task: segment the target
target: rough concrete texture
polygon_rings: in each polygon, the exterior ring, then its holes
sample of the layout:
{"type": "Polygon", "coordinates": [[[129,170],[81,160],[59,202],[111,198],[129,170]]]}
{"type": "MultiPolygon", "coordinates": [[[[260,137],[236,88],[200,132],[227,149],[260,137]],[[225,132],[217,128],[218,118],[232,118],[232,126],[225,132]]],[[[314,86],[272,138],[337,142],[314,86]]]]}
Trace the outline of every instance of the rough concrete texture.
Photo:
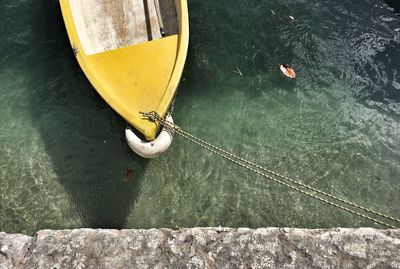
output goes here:
{"type": "Polygon", "coordinates": [[[377,230],[369,228],[351,229],[335,229],[319,230],[272,228],[257,229],[194,228],[175,231],[166,229],[136,230],[103,230],[85,229],[53,231],[45,230],[38,232],[35,237],[0,233],[0,268],[77,268],[237,268],[400,268],[400,230],[377,230]]]}
{"type": "Polygon", "coordinates": [[[26,248],[34,238],[25,235],[17,234],[7,234],[0,231],[0,269],[13,268],[18,268],[19,262],[20,264],[21,259],[26,252],[26,248]]]}

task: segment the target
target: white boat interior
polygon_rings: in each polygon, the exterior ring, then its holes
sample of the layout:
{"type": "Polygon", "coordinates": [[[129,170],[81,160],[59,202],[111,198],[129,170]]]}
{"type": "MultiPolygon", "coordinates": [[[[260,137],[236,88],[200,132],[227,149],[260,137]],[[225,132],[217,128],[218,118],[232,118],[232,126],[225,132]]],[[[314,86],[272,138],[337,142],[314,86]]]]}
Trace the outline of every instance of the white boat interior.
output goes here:
{"type": "Polygon", "coordinates": [[[70,5],[77,32],[83,48],[86,55],[91,55],[129,46],[148,41],[159,39],[166,36],[178,34],[178,27],[176,10],[174,0],[76,0],[70,1],[70,5]]]}

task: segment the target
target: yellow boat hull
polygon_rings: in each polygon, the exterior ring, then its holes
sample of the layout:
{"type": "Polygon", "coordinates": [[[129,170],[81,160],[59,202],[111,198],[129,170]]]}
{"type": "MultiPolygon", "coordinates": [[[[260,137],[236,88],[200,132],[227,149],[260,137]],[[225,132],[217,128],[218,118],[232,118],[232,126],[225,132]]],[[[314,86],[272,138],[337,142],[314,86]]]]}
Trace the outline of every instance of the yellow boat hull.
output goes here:
{"type": "Polygon", "coordinates": [[[81,67],[87,77],[94,87],[110,106],[116,111],[128,122],[143,134],[147,140],[155,139],[159,126],[143,118],[139,112],[155,111],[160,115],[165,116],[175,96],[184,66],[188,47],[189,32],[187,4],[185,0],[175,0],[176,13],[179,32],[169,36],[150,41],[124,47],[93,53],[88,53],[87,45],[79,28],[82,24],[73,13],[70,2],[78,0],[60,0],[61,9],[72,48],[81,67]]]}

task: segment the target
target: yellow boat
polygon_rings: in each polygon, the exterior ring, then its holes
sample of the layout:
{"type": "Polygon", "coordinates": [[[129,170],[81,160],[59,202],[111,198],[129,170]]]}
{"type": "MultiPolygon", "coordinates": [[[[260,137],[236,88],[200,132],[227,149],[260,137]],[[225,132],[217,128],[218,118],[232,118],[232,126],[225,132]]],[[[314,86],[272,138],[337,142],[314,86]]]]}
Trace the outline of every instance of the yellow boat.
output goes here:
{"type": "Polygon", "coordinates": [[[147,141],[154,141],[160,132],[160,127],[155,123],[143,118],[139,112],[147,112],[154,111],[166,118],[176,93],[186,58],[189,36],[187,0],[60,0],[61,9],[72,48],[83,71],[94,87],[110,106],[116,111],[130,124],[142,134],[147,141]]]}

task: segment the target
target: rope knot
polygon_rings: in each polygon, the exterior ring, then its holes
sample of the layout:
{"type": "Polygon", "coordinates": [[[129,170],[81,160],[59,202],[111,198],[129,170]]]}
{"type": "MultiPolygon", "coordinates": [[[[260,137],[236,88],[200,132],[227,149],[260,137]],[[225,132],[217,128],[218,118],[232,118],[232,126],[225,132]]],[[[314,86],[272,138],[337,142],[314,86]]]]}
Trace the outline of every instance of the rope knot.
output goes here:
{"type": "Polygon", "coordinates": [[[143,115],[143,117],[147,118],[147,119],[152,121],[155,122],[160,122],[161,117],[160,117],[158,113],[154,111],[150,111],[152,112],[138,112],[143,115]]]}

